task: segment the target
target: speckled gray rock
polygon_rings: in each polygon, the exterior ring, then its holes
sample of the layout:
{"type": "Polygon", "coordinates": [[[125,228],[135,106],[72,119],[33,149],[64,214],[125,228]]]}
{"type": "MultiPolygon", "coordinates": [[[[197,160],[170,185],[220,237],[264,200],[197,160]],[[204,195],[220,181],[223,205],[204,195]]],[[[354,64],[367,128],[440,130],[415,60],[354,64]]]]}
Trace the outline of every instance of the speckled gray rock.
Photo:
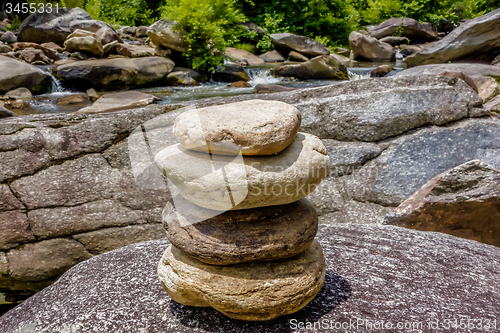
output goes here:
{"type": "Polygon", "coordinates": [[[147,35],[155,45],[157,45],[180,52],[187,52],[189,44],[184,40],[184,34],[186,33],[175,31],[174,26],[175,22],[168,20],[159,20],[150,26],[146,31],[147,35]]]}
{"type": "Polygon", "coordinates": [[[295,77],[301,79],[323,79],[346,80],[348,79],[347,70],[343,62],[338,60],[334,55],[321,55],[313,58],[309,60],[305,59],[303,63],[297,64],[288,64],[274,69],[270,72],[275,76],[286,77],[295,77]]]}
{"type": "MultiPolygon", "coordinates": [[[[168,244],[167,240],[152,241],[133,245],[95,257],[71,269],[54,285],[33,296],[0,318],[0,331],[10,333],[24,327],[30,333],[58,333],[64,329],[93,333],[120,332],[216,332],[253,333],[290,332],[300,322],[318,325],[309,332],[324,332],[317,326],[324,320],[332,324],[353,322],[355,326],[350,332],[368,332],[367,322],[415,322],[425,330],[429,322],[443,322],[450,319],[450,314],[459,318],[479,318],[493,320],[500,316],[500,288],[499,281],[500,249],[492,246],[439,233],[415,231],[392,226],[362,225],[321,226],[317,237],[323,248],[326,261],[326,277],[324,286],[315,299],[299,312],[270,321],[249,323],[230,319],[214,309],[184,306],[172,301],[160,285],[156,270],[157,264],[168,244]],[[364,324],[356,326],[357,319],[365,320],[364,324]]],[[[396,332],[401,330],[393,329],[384,332],[396,332]]]]}
{"type": "Polygon", "coordinates": [[[165,148],[155,155],[155,163],[165,176],[174,183],[182,196],[187,200],[201,207],[218,210],[246,209],[291,203],[300,199],[312,192],[321,181],[329,174],[329,162],[326,150],[320,139],[310,134],[298,133],[294,141],[284,150],[278,154],[267,156],[238,156],[210,155],[205,153],[187,150],[179,144],[165,148]]]}
{"type": "Polygon", "coordinates": [[[21,87],[25,87],[34,92],[45,92],[50,85],[51,81],[49,75],[44,72],[40,69],[24,62],[1,55],[0,56],[0,94],[5,93],[13,89],[21,87]]]}
{"type": "Polygon", "coordinates": [[[188,110],[177,117],[173,130],[174,135],[182,146],[188,149],[214,154],[231,155],[236,155],[240,153],[244,155],[272,155],[280,152],[291,144],[300,128],[301,118],[300,112],[293,106],[282,102],[257,100],[247,102],[231,103],[219,106],[188,110]]]}
{"type": "Polygon", "coordinates": [[[425,65],[409,68],[400,72],[394,75],[398,77],[414,75],[423,75],[428,74],[439,75],[446,72],[460,72],[472,78],[476,78],[480,76],[487,76],[500,77],[500,67],[482,64],[472,63],[455,63],[451,64],[445,63],[447,64],[435,64],[425,65]]]}
{"type": "Polygon", "coordinates": [[[163,222],[169,241],[177,248],[202,262],[214,265],[228,265],[248,262],[281,259],[291,257],[304,251],[310,246],[317,232],[318,219],[316,210],[306,198],[289,204],[244,210],[239,210],[223,212],[204,209],[188,202],[178,195],[174,198],[175,208],[168,202],[163,212],[163,222]]]}
{"type": "Polygon", "coordinates": [[[472,160],[433,178],[404,202],[392,213],[385,218],[384,224],[391,224],[424,231],[437,231],[475,240],[500,247],[500,171],[478,160],[472,160]]]}

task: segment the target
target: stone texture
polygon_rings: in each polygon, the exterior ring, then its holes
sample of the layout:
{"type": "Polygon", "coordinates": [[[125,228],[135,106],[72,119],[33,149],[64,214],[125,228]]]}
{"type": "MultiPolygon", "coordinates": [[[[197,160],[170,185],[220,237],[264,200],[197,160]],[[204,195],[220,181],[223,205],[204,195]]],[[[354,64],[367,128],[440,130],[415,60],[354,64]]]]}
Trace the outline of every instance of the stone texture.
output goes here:
{"type": "Polygon", "coordinates": [[[462,80],[468,84],[477,94],[478,92],[478,88],[476,85],[475,81],[470,77],[462,72],[443,72],[445,73],[441,73],[440,76],[444,76],[455,77],[462,80]]]}
{"type": "Polygon", "coordinates": [[[384,223],[391,224],[424,231],[437,231],[475,240],[500,247],[500,171],[478,160],[473,160],[452,169],[433,178],[398,207],[394,212],[385,218],[384,223]]]}
{"type": "Polygon", "coordinates": [[[158,274],[163,287],[175,301],[185,305],[198,306],[210,306],[231,318],[240,320],[257,321],[271,320],[281,316],[297,312],[313,300],[323,285],[326,273],[323,253],[320,245],[316,240],[306,251],[292,258],[267,262],[258,262],[242,265],[216,266],[204,264],[197,260],[191,258],[172,246],[168,247],[158,265],[158,274]]]}
{"type": "Polygon", "coordinates": [[[60,105],[66,105],[77,104],[88,103],[89,101],[87,98],[82,95],[78,94],[72,94],[74,95],[65,96],[57,99],[55,103],[55,104],[60,105]]]}
{"type": "Polygon", "coordinates": [[[188,48],[188,44],[184,41],[183,34],[173,30],[175,22],[168,20],[159,20],[150,26],[147,30],[147,35],[155,45],[174,50],[183,53],[187,52],[188,48]]]}
{"type": "Polygon", "coordinates": [[[180,197],[174,197],[175,208],[169,202],[163,212],[163,223],[167,233],[167,237],[174,246],[196,259],[211,265],[231,265],[249,262],[274,260],[292,257],[306,250],[311,244],[317,232],[318,220],[316,210],[306,198],[290,204],[245,210],[223,212],[204,209],[188,202],[180,197]]]}
{"type": "Polygon", "coordinates": [[[47,90],[51,83],[50,77],[40,69],[34,66],[27,64],[24,62],[4,56],[0,55],[0,93],[5,93],[9,91],[21,87],[29,88],[33,92],[43,92],[47,90]]]}
{"type": "Polygon", "coordinates": [[[178,67],[174,67],[171,73],[170,73],[161,81],[167,85],[180,86],[193,86],[198,85],[205,82],[205,77],[201,74],[191,69],[187,68],[178,67]]]}
{"type": "Polygon", "coordinates": [[[22,87],[10,91],[5,94],[5,97],[10,99],[14,99],[31,100],[33,96],[32,95],[30,91],[26,88],[22,87]]]}
{"type": "Polygon", "coordinates": [[[121,92],[106,94],[100,98],[92,105],[74,112],[80,114],[89,114],[109,112],[144,107],[157,102],[158,98],[153,95],[143,93],[136,91],[129,91],[125,92],[121,92]]]}
{"type": "Polygon", "coordinates": [[[73,52],[77,51],[90,53],[98,57],[102,57],[104,52],[102,44],[95,38],[91,36],[87,36],[85,37],[75,37],[68,39],[64,42],[64,46],[68,51],[73,52]]]}
{"type": "Polygon", "coordinates": [[[24,207],[20,201],[12,194],[8,185],[0,185],[0,211],[9,211],[14,210],[23,209],[24,207]]]}
{"type": "Polygon", "coordinates": [[[150,240],[165,238],[165,232],[161,224],[155,223],[153,224],[135,225],[118,228],[111,228],[96,230],[86,233],[72,236],[79,242],[82,243],[89,252],[95,255],[110,251],[135,243],[150,240]]]}
{"type": "Polygon", "coordinates": [[[241,88],[250,88],[252,87],[248,82],[244,81],[236,81],[238,82],[234,82],[228,85],[228,87],[241,88]]]}
{"type": "Polygon", "coordinates": [[[484,104],[484,108],[490,110],[490,111],[500,113],[500,96],[498,96],[492,99],[488,102],[484,104]]]}
{"type": "Polygon", "coordinates": [[[18,116],[14,112],[1,106],[0,107],[0,119],[5,118],[18,116]]]}
{"type": "Polygon", "coordinates": [[[275,76],[288,77],[294,77],[304,79],[328,79],[347,80],[348,78],[346,66],[341,62],[337,60],[334,55],[323,55],[311,59],[299,64],[285,65],[274,69],[270,72],[275,76]]]}
{"type": "Polygon", "coordinates": [[[380,37],[380,41],[391,45],[394,46],[396,46],[404,44],[409,44],[410,40],[406,37],[394,36],[390,35],[392,36],[388,36],[381,38],[380,37]]]}
{"type": "Polygon", "coordinates": [[[46,65],[51,64],[51,61],[45,54],[42,50],[31,48],[21,50],[19,55],[19,59],[31,64],[38,65],[46,65]]]}
{"type": "Polygon", "coordinates": [[[326,150],[318,138],[309,134],[298,133],[294,141],[284,150],[279,154],[268,156],[240,156],[236,158],[232,156],[214,155],[187,150],[179,144],[171,146],[160,151],[155,157],[155,162],[158,167],[176,186],[182,196],[189,201],[199,206],[217,210],[246,209],[291,203],[300,199],[312,192],[321,181],[328,175],[329,163],[326,150]]]}
{"type": "Polygon", "coordinates": [[[326,148],[330,161],[330,175],[339,177],[352,172],[353,168],[357,168],[361,166],[366,162],[378,156],[382,152],[382,148],[375,143],[353,142],[346,142],[329,139],[323,139],[322,141],[326,148]]]}
{"type": "Polygon", "coordinates": [[[331,54],[329,50],[326,46],[319,42],[307,37],[293,34],[289,33],[276,33],[270,35],[271,42],[277,47],[286,49],[289,51],[293,50],[302,54],[308,57],[314,57],[322,55],[326,55],[331,54]]]}
{"type": "Polygon", "coordinates": [[[381,62],[395,61],[395,51],[393,47],[389,44],[379,41],[375,38],[369,36],[355,31],[352,31],[349,36],[349,42],[351,49],[351,56],[353,60],[381,62]]]}
{"type": "Polygon", "coordinates": [[[11,31],[7,31],[0,37],[0,41],[6,43],[12,44],[17,42],[17,38],[15,34],[11,31]]]}
{"type": "Polygon", "coordinates": [[[225,105],[189,110],[183,113],[176,119],[173,132],[180,145],[188,149],[209,153],[227,155],[236,155],[240,153],[244,155],[272,155],[280,152],[291,144],[300,128],[301,118],[300,112],[294,107],[285,103],[259,100],[254,100],[250,102],[230,103],[225,105]]]}
{"type": "Polygon", "coordinates": [[[68,63],[59,66],[55,68],[55,74],[67,85],[89,84],[95,87],[113,90],[123,89],[129,87],[135,87],[158,81],[170,73],[174,66],[174,64],[171,60],[160,57],[147,57],[145,58],[137,58],[131,59],[127,58],[113,59],[88,60],[68,63]]]}
{"type": "Polygon", "coordinates": [[[481,64],[467,63],[456,63],[454,64],[435,64],[419,66],[407,69],[400,72],[395,75],[396,76],[420,75],[425,74],[433,74],[438,75],[442,74],[446,72],[461,72],[466,75],[474,79],[480,76],[487,76],[500,77],[500,67],[493,66],[481,64]]]}
{"type": "Polygon", "coordinates": [[[229,64],[225,64],[217,69],[212,75],[212,80],[216,82],[229,82],[246,81],[250,81],[250,78],[241,65],[233,64],[229,64]]]}
{"type": "MultiPolygon", "coordinates": [[[[410,18],[391,18],[376,26],[371,26],[367,27],[367,30],[371,36],[380,39],[385,37],[394,36],[400,29],[401,36],[406,37],[412,40],[427,41],[436,40],[438,36],[436,27],[430,23],[421,23],[414,19],[410,18]]],[[[407,43],[399,43],[403,45],[407,43]]]]}
{"type": "Polygon", "coordinates": [[[120,37],[116,31],[112,28],[108,26],[104,26],[95,32],[97,37],[98,37],[103,46],[104,46],[115,41],[118,43],[123,43],[122,39],[120,37]]]}
{"type": "Polygon", "coordinates": [[[291,91],[295,90],[295,88],[288,87],[274,84],[257,84],[254,88],[253,93],[255,94],[270,93],[282,92],[291,91]]]}
{"type": "Polygon", "coordinates": [[[244,66],[257,66],[262,65],[266,62],[265,61],[257,56],[245,50],[243,50],[231,47],[228,47],[225,54],[234,61],[238,64],[244,66]]]}
{"type": "Polygon", "coordinates": [[[51,10],[47,7],[41,12],[38,11],[31,15],[26,19],[23,22],[19,29],[18,40],[21,42],[30,42],[41,43],[50,42],[61,43],[65,41],[67,37],[73,30],[70,29],[70,24],[72,21],[83,20],[92,20],[89,14],[79,8],[65,8],[61,7],[57,10],[51,10]]]}
{"type": "Polygon", "coordinates": [[[65,272],[69,268],[82,261],[92,257],[92,255],[85,249],[83,245],[73,240],[67,239],[52,239],[34,243],[29,243],[21,248],[12,250],[7,253],[7,257],[12,277],[21,281],[40,281],[58,276],[65,272]]]}
{"type": "Polygon", "coordinates": [[[404,60],[409,67],[429,64],[444,63],[464,59],[471,60],[487,56],[490,61],[500,52],[500,29],[498,29],[500,22],[500,8],[462,24],[442,39],[404,60]]]}
{"type": "Polygon", "coordinates": [[[370,72],[370,77],[383,77],[390,73],[393,69],[394,68],[388,65],[382,65],[380,66],[379,66],[370,72]]]}
{"type": "Polygon", "coordinates": [[[116,49],[117,53],[124,56],[133,58],[142,57],[150,57],[155,55],[155,49],[148,46],[133,45],[123,44],[117,44],[116,49]]]}
{"type": "MultiPolygon", "coordinates": [[[[44,55],[48,58],[55,61],[61,60],[61,56],[57,53],[62,51],[65,49],[62,49],[57,45],[51,42],[52,43],[45,43],[41,45],[40,45],[36,43],[24,42],[18,42],[20,43],[15,43],[13,46],[13,50],[16,51],[22,51],[26,49],[32,48],[34,49],[43,51],[44,55]],[[47,45],[51,47],[48,47],[43,45],[47,45]]],[[[20,53],[23,54],[23,52],[20,53]]],[[[30,62],[32,61],[27,61],[30,62]]]]}
{"type": "Polygon", "coordinates": [[[80,29],[76,29],[67,37],[67,41],[68,40],[75,37],[85,37],[89,36],[92,37],[97,40],[98,38],[94,32],[89,31],[80,29]]]}
{"type": "Polygon", "coordinates": [[[156,266],[168,243],[165,239],[132,245],[91,259],[70,270],[54,285],[33,296],[0,318],[0,331],[11,332],[24,328],[30,332],[58,332],[64,329],[96,333],[105,331],[126,332],[142,331],[175,332],[221,332],[264,333],[293,331],[291,324],[300,322],[312,326],[309,332],[324,332],[318,326],[323,320],[334,323],[354,322],[353,332],[369,332],[366,322],[417,322],[423,332],[429,323],[449,321],[451,313],[458,318],[480,318],[499,321],[500,307],[497,301],[500,296],[499,278],[500,250],[495,247],[439,233],[424,232],[389,226],[344,224],[346,225],[321,226],[317,237],[322,246],[326,261],[326,277],[324,286],[315,299],[298,313],[267,322],[244,322],[230,319],[214,309],[184,306],[172,301],[162,289],[158,281],[156,266]],[[364,324],[356,326],[357,319],[365,320],[364,324]],[[103,302],[102,294],[109,295],[103,302]]]}
{"type": "Polygon", "coordinates": [[[7,250],[17,246],[24,243],[31,242],[35,240],[35,238],[31,232],[29,224],[25,212],[19,211],[8,211],[6,212],[0,212],[0,250],[7,250]]]}
{"type": "Polygon", "coordinates": [[[291,61],[303,62],[308,61],[308,58],[301,54],[297,52],[293,51],[292,50],[289,54],[288,59],[291,61]]]}
{"type": "Polygon", "coordinates": [[[475,79],[474,82],[478,89],[478,93],[481,98],[483,98],[483,103],[487,102],[496,96],[500,94],[500,88],[498,84],[494,78],[487,76],[483,76],[475,79]]]}
{"type": "Polygon", "coordinates": [[[267,52],[258,56],[262,59],[266,62],[283,62],[286,60],[278,53],[279,52],[275,50],[273,51],[267,52]]]}

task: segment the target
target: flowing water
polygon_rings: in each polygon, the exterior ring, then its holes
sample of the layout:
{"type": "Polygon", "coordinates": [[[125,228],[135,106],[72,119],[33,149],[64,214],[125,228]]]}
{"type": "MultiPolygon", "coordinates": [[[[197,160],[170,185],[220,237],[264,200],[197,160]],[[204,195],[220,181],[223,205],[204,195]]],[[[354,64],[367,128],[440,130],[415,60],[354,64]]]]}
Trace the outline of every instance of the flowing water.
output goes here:
{"type": "MultiPolygon", "coordinates": [[[[285,63],[269,63],[261,66],[249,67],[245,69],[250,78],[249,84],[252,86],[248,88],[240,88],[228,87],[229,83],[223,83],[209,82],[193,87],[178,87],[166,86],[138,89],[142,92],[149,93],[161,98],[160,104],[172,104],[185,101],[195,100],[212,97],[227,96],[233,96],[243,94],[252,94],[255,86],[259,84],[280,85],[295,88],[302,88],[313,87],[336,84],[341,84],[347,81],[329,80],[299,80],[287,78],[279,78],[271,75],[271,69],[281,66],[285,63]]],[[[37,113],[68,113],[73,112],[90,105],[90,102],[85,104],[67,105],[56,105],[56,100],[62,97],[78,93],[64,88],[60,81],[52,75],[51,71],[52,65],[48,66],[38,66],[51,76],[52,82],[52,92],[36,96],[29,103],[31,107],[29,110],[16,110],[17,114],[21,115],[37,113]]],[[[394,69],[389,75],[393,75],[405,68],[401,55],[396,55],[397,59],[396,63],[372,63],[352,62],[347,64],[348,76],[351,81],[370,78],[370,71],[383,64],[391,65],[394,69]]]]}

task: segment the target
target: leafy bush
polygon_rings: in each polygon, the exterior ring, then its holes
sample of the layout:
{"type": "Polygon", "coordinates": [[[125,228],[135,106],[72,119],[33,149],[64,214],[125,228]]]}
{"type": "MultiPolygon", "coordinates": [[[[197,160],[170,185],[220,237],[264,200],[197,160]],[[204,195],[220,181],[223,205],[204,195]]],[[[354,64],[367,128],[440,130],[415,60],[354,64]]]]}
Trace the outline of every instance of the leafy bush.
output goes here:
{"type": "Polygon", "coordinates": [[[105,21],[111,24],[116,24],[130,26],[145,25],[149,25],[154,22],[153,9],[150,9],[147,2],[143,0],[88,0],[83,7],[90,14],[93,19],[105,21]]]}
{"type": "Polygon", "coordinates": [[[193,69],[207,70],[214,71],[214,69],[223,63],[225,48],[239,42],[239,38],[247,32],[237,23],[246,21],[246,17],[235,8],[233,0],[166,0],[162,9],[162,17],[177,21],[175,29],[186,32],[185,39],[189,44],[189,49],[186,57],[193,69]]]}

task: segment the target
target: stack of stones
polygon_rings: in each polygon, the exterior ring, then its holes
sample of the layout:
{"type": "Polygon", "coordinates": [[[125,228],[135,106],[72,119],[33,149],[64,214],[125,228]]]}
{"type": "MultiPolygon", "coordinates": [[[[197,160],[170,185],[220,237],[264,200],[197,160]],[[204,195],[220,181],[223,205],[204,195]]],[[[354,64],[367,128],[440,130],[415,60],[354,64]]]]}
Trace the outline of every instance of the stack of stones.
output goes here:
{"type": "Polygon", "coordinates": [[[306,198],[329,173],[329,160],[325,147],[316,136],[298,132],[302,116],[296,108],[286,103],[274,101],[253,100],[191,110],[179,115],[174,124],[174,134],[179,143],[164,149],[155,156],[155,164],[175,185],[178,193],[164,209],[163,220],[170,243],[158,266],[159,277],[162,285],[174,301],[185,305],[205,307],[210,306],[232,318],[253,321],[269,320],[298,311],[314,299],[325,281],[325,263],[321,246],[314,238],[317,232],[318,220],[316,210],[306,198]]]}

